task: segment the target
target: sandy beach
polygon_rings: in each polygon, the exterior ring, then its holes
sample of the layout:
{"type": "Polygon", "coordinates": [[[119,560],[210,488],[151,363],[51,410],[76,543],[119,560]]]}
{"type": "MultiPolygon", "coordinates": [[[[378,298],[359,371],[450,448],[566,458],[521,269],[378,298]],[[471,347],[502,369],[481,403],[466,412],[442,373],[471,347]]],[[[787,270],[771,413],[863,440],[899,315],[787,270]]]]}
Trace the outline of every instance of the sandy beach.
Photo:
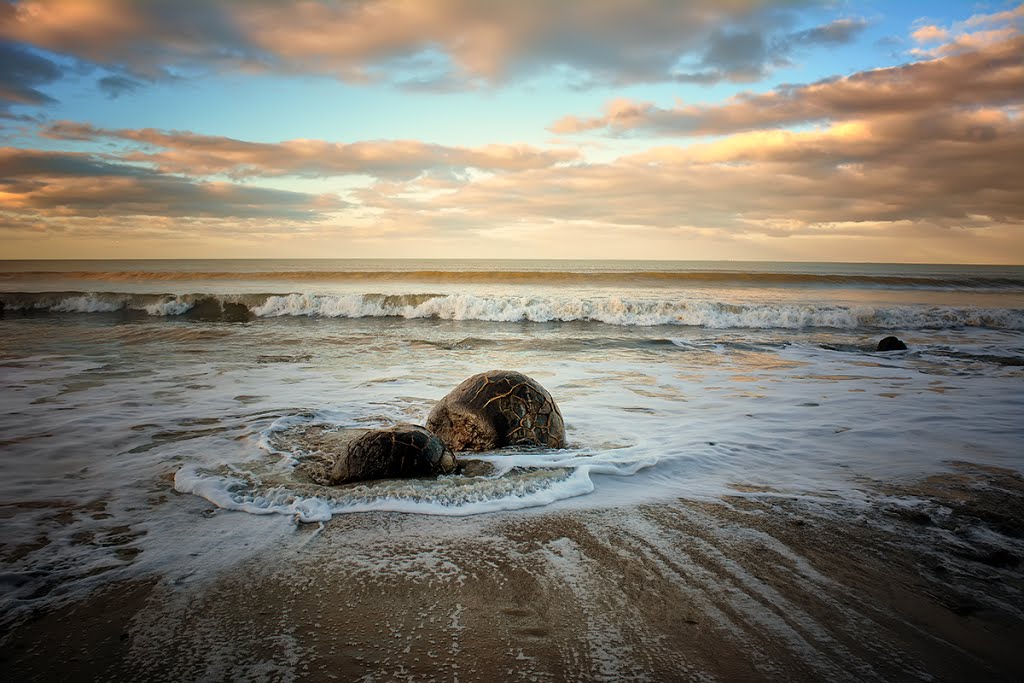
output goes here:
{"type": "Polygon", "coordinates": [[[1024,674],[1024,0],[900,2],[756,0],[302,0],[0,0],[0,670],[0,682],[320,682],[1014,681],[1024,674]]]}
{"type": "Polygon", "coordinates": [[[958,463],[953,474],[930,477],[909,488],[866,484],[864,504],[812,502],[736,485],[738,495],[705,502],[683,500],[619,509],[508,513],[461,518],[379,513],[340,516],[325,524],[297,525],[287,542],[196,584],[170,574],[110,587],[77,604],[35,616],[7,636],[2,666],[14,680],[654,680],[1018,680],[1024,675],[1022,571],[1024,479],[1008,471],[958,463]]]}

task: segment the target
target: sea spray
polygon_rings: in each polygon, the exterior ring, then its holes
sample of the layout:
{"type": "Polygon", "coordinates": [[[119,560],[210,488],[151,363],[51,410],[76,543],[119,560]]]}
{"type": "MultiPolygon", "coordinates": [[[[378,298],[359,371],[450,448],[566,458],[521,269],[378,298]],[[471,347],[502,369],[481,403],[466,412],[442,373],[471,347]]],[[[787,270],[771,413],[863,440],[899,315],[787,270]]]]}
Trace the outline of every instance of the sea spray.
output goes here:
{"type": "Polygon", "coordinates": [[[276,294],[195,294],[167,295],[115,293],[14,293],[0,294],[6,310],[90,313],[132,311],[155,316],[172,317],[187,314],[199,301],[212,301],[214,312],[228,305],[245,306],[256,319],[295,316],[323,318],[382,318],[468,320],[488,322],[597,322],[624,327],[689,326],[710,329],[775,329],[794,330],[816,328],[890,330],[956,329],[973,327],[1000,330],[1024,330],[1024,308],[984,308],[926,305],[846,305],[803,303],[735,303],[730,301],[632,298],[600,296],[435,294],[431,293],[387,294],[380,293],[327,295],[304,293],[276,294]]]}

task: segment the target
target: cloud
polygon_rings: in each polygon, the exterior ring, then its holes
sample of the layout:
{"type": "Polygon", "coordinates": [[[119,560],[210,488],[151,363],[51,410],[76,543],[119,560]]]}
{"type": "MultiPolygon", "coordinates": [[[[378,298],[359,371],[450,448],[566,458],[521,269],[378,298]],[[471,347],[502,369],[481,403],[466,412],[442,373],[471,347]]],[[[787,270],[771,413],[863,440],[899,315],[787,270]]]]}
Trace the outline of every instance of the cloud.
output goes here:
{"type": "Polygon", "coordinates": [[[742,94],[718,105],[682,105],[672,108],[662,108],[648,102],[614,100],[608,103],[602,115],[588,118],[566,116],[549,126],[552,133],[567,134],[598,130],[615,135],[635,133],[678,136],[721,135],[740,131],[846,119],[883,114],[945,109],[952,107],[998,106],[1024,102],[1024,36],[1017,33],[995,41],[986,41],[977,48],[900,66],[872,70],[801,86],[783,86],[765,94],[742,94]]]}
{"type": "Polygon", "coordinates": [[[23,220],[68,217],[105,217],[142,216],[146,217],[256,218],[314,222],[327,212],[341,208],[343,203],[331,195],[317,195],[217,182],[202,182],[127,165],[109,162],[86,154],[8,148],[0,148],[0,195],[3,211],[9,222],[14,215],[23,220]]]}
{"type": "Polygon", "coordinates": [[[112,75],[101,78],[97,83],[98,87],[111,99],[115,99],[121,96],[136,91],[144,85],[141,82],[124,76],[116,75],[112,75]]]}
{"type": "Polygon", "coordinates": [[[53,98],[43,92],[38,88],[59,80],[64,73],[56,63],[21,46],[0,42],[0,62],[3,66],[0,70],[0,111],[4,111],[14,104],[31,105],[49,104],[55,102],[53,98]]]}
{"type": "Polygon", "coordinates": [[[975,14],[962,23],[968,28],[973,28],[996,24],[1002,24],[1016,22],[1024,18],[1024,3],[1010,10],[987,14],[975,14]]]}
{"type": "MultiPolygon", "coordinates": [[[[629,236],[664,243],[731,243],[726,253],[761,259],[772,253],[822,258],[819,244],[840,245],[847,257],[875,259],[902,253],[909,259],[1007,261],[1007,254],[1019,254],[1024,232],[1024,195],[1019,188],[1019,167],[1024,151],[1024,38],[1019,31],[989,23],[982,32],[957,35],[932,59],[800,85],[784,86],[766,94],[743,94],[718,105],[663,107],[622,98],[608,101],[602,115],[592,118],[566,117],[551,127],[558,134],[600,129],[615,135],[635,133],[687,136],[721,136],[713,141],[652,148],[605,163],[577,164],[556,170],[536,169],[513,176],[496,175],[436,191],[378,184],[355,194],[354,198],[393,221],[411,220],[425,227],[453,226],[501,237],[521,226],[562,238],[583,233],[628,241],[629,236]],[[819,126],[801,131],[786,128],[812,122],[819,126]],[[780,240],[800,246],[778,248],[780,240]]],[[[693,258],[694,251],[665,254],[693,258]]]]}
{"type": "Polygon", "coordinates": [[[913,39],[919,43],[929,43],[949,40],[950,34],[946,29],[933,25],[926,25],[917,29],[911,34],[913,39]]]}
{"type": "MultiPolygon", "coordinates": [[[[1022,242],[1024,198],[1019,189],[1019,159],[1024,158],[1024,39],[1015,27],[991,16],[971,20],[977,31],[920,32],[919,61],[712,103],[668,106],[626,99],[611,100],[597,117],[566,117],[551,128],[563,134],[596,129],[613,135],[722,136],[718,139],[655,147],[598,163],[567,147],[540,148],[522,145],[446,146],[411,140],[254,142],[187,131],[103,128],[80,122],[60,122],[41,129],[50,142],[103,153],[0,149],[0,227],[22,236],[60,233],[166,239],[177,233],[245,241],[253,235],[300,236],[329,232],[365,242],[398,235],[439,256],[437,244],[500,242],[533,253],[541,242],[550,256],[573,256],[604,243],[619,245],[601,256],[694,258],[691,245],[711,242],[747,245],[748,251],[720,252],[733,257],[822,257],[807,244],[841,245],[845,257],[928,253],[931,260],[1005,260],[1022,242]],[[349,181],[343,196],[270,189],[268,179],[290,177],[286,187],[301,187],[305,179],[361,176],[355,189],[349,181]],[[805,245],[788,252],[768,248],[781,242],[805,245]],[[639,245],[658,245],[642,254],[639,245]]],[[[799,23],[792,4],[751,2],[625,3],[596,0],[585,3],[382,2],[201,2],[192,14],[165,0],[136,3],[26,0],[0,7],[0,35],[23,43],[11,49],[58,66],[25,43],[104,66],[100,85],[113,95],[182,68],[318,73],[354,81],[386,80],[432,90],[496,84],[556,69],[582,84],[675,81],[707,82],[757,79],[805,50],[855,41],[867,24],[858,19],[842,19],[809,28],[799,23]]],[[[50,76],[43,67],[15,81],[40,95],[50,76]]]]}
{"type": "Polygon", "coordinates": [[[719,31],[712,35],[709,46],[701,62],[701,66],[713,69],[718,72],[735,74],[738,79],[755,79],[761,75],[768,57],[768,47],[764,35],[757,31],[723,32],[719,31]]]}
{"type": "Polygon", "coordinates": [[[319,177],[350,175],[368,175],[378,177],[411,178],[428,171],[463,172],[471,168],[487,171],[513,172],[570,162],[578,158],[578,152],[571,150],[542,150],[530,146],[492,144],[473,148],[436,145],[413,140],[392,140],[357,142],[348,144],[306,139],[291,140],[278,143],[259,143],[179,131],[161,131],[153,129],[106,130],[75,122],[57,122],[41,131],[45,137],[81,141],[110,139],[140,143],[142,148],[122,152],[119,156],[124,161],[146,163],[165,173],[183,173],[195,176],[225,175],[233,178],[286,176],[319,177]]]}
{"type": "Polygon", "coordinates": [[[157,79],[179,70],[267,71],[326,75],[353,83],[384,80],[416,87],[474,87],[548,73],[562,66],[580,75],[579,82],[620,84],[646,82],[748,80],[758,77],[796,49],[849,41],[864,27],[862,22],[845,18],[827,25],[787,34],[801,8],[822,3],[810,0],[691,0],[687,2],[590,0],[500,2],[489,0],[346,1],[330,0],[283,3],[272,0],[231,0],[183,4],[175,0],[18,0],[0,15],[0,36],[124,72],[137,80],[157,79]]]}
{"type": "MultiPolygon", "coordinates": [[[[10,206],[21,207],[33,219],[63,215],[122,215],[139,210],[157,218],[208,219],[236,215],[252,227],[278,219],[312,223],[330,214],[333,222],[373,236],[383,231],[429,239],[508,239],[524,229],[537,240],[549,233],[566,244],[639,235],[650,244],[684,238],[763,245],[766,241],[834,238],[907,249],[917,240],[954,259],[971,248],[976,258],[1004,259],[1008,245],[1019,244],[1024,224],[1024,196],[1019,190],[1019,159],[1024,158],[1022,36],[982,41],[978,49],[734,99],[719,105],[666,109],[622,99],[610,102],[596,124],[614,131],[664,131],[684,135],[721,134],[721,140],[655,148],[602,163],[587,163],[572,151],[511,146],[449,147],[414,141],[333,142],[310,140],[258,143],[186,132],[145,129],[108,130],[81,123],[61,122],[44,129],[49,137],[87,143],[104,142],[105,157],[30,152],[11,169],[0,166],[10,206]],[[198,180],[211,177],[337,176],[350,174],[371,175],[377,181],[348,191],[344,201],[299,193],[273,194],[273,190],[198,180]],[[821,127],[805,130],[784,130],[785,125],[817,120],[821,127]],[[214,208],[222,196],[228,209],[214,208]]],[[[570,128],[595,127],[594,121],[578,120],[570,128]]]]}
{"type": "Polygon", "coordinates": [[[791,34],[788,38],[789,45],[838,45],[851,43],[862,31],[867,28],[868,24],[864,19],[843,18],[822,26],[816,27],[791,34]]]}
{"type": "MultiPolygon", "coordinates": [[[[487,174],[390,176],[336,197],[201,181],[88,154],[18,150],[0,150],[1,223],[23,235],[69,229],[86,236],[101,228],[137,238],[175,232],[244,243],[255,235],[322,237],[332,231],[339,239],[388,248],[381,235],[407,239],[436,255],[465,244],[502,245],[516,255],[543,240],[552,255],[634,256],[766,258],[768,254],[822,258],[822,250],[842,248],[844,254],[870,259],[887,252],[921,260],[924,248],[933,260],[1004,260],[1019,247],[1024,226],[1024,195],[1019,190],[1019,159],[1024,157],[1024,109],[989,108],[884,112],[811,130],[762,130],[738,133],[698,145],[656,147],[607,162],[536,166],[487,174]],[[599,251],[597,244],[615,244],[614,251],[599,251]],[[828,236],[831,247],[813,246],[828,236]]],[[[84,124],[62,123],[52,129],[68,140],[108,140],[106,132],[84,124]]],[[[124,136],[150,140],[178,141],[177,134],[124,130],[124,136]]]]}
{"type": "Polygon", "coordinates": [[[678,82],[704,84],[712,84],[722,81],[745,82],[757,81],[767,76],[773,68],[790,65],[793,54],[801,50],[820,45],[848,44],[867,26],[867,22],[857,19],[839,19],[828,24],[792,33],[775,35],[771,28],[764,25],[743,29],[715,30],[709,36],[703,55],[697,63],[672,74],[672,79],[678,82]]]}
{"type": "Polygon", "coordinates": [[[46,138],[83,143],[105,142],[102,153],[0,148],[0,227],[21,234],[51,233],[73,224],[77,235],[94,234],[89,220],[123,229],[126,236],[139,237],[145,230],[125,227],[124,220],[134,216],[163,235],[173,230],[169,220],[180,220],[184,231],[248,234],[298,235],[314,223],[329,232],[333,228],[324,222],[343,216],[348,230],[376,224],[364,208],[331,194],[312,194],[211,180],[212,175],[244,178],[291,176],[306,177],[365,175],[388,179],[398,187],[413,179],[423,186],[443,187],[464,177],[468,168],[510,174],[552,166],[577,159],[577,151],[543,150],[517,145],[486,145],[474,148],[449,147],[413,141],[373,141],[344,144],[313,140],[293,140],[271,145],[192,133],[147,129],[107,130],[84,123],[58,122],[41,129],[46,138]]]}
{"type": "Polygon", "coordinates": [[[731,240],[760,244],[765,240],[830,238],[869,242],[877,249],[912,249],[907,255],[919,254],[915,239],[946,259],[1006,259],[1006,248],[1020,243],[1024,227],[1024,194],[1019,191],[1019,159],[1024,158],[1024,118],[998,109],[880,115],[809,131],[754,131],[699,145],[658,147],[606,163],[537,170],[476,180],[433,193],[426,187],[377,185],[355,194],[353,198],[395,222],[411,221],[437,230],[451,229],[456,218],[464,230],[515,230],[517,225],[544,226],[552,238],[575,226],[586,225],[592,237],[615,235],[649,235],[652,230],[681,238],[731,240]]]}
{"type": "Polygon", "coordinates": [[[231,6],[240,7],[246,3],[182,3],[169,0],[138,2],[130,0],[14,0],[0,15],[0,38],[33,45],[57,53],[70,55],[92,63],[110,66],[148,78],[167,76],[166,66],[194,67],[212,63],[229,63],[242,66],[256,57],[246,51],[246,41],[234,25],[230,15],[231,6]]]}
{"type": "Polygon", "coordinates": [[[806,223],[908,220],[929,220],[954,224],[972,215],[989,215],[995,220],[1024,222],[1024,195],[1018,191],[1017,165],[1024,154],[1024,123],[996,109],[935,115],[892,115],[865,122],[838,124],[820,132],[765,131],[742,134],[704,145],[656,148],[609,163],[531,172],[467,183],[456,192],[414,202],[419,212],[427,208],[472,210],[507,219],[525,213],[537,218],[589,218],[620,224],[674,226],[683,221],[714,227],[734,226],[735,217],[760,220],[798,219],[806,223]]]}
{"type": "Polygon", "coordinates": [[[998,42],[1004,41],[1024,31],[1024,3],[1013,9],[994,13],[973,15],[964,21],[954,22],[950,27],[943,27],[933,24],[921,24],[911,35],[912,39],[922,47],[916,47],[909,50],[910,54],[916,57],[933,57],[957,54],[962,52],[979,50],[998,42]],[[940,43],[929,47],[924,47],[933,43],[940,43]]]}

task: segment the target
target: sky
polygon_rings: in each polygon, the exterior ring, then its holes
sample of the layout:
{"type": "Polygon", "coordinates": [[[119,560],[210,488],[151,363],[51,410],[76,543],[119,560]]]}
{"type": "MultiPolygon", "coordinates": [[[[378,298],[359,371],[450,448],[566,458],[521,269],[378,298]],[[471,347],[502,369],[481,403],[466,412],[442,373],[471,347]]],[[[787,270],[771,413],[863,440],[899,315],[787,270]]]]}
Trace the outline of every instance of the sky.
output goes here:
{"type": "Polygon", "coordinates": [[[208,0],[0,0],[0,258],[521,258],[824,261],[1022,264],[1024,256],[1024,3],[996,1],[608,0],[208,0]]]}

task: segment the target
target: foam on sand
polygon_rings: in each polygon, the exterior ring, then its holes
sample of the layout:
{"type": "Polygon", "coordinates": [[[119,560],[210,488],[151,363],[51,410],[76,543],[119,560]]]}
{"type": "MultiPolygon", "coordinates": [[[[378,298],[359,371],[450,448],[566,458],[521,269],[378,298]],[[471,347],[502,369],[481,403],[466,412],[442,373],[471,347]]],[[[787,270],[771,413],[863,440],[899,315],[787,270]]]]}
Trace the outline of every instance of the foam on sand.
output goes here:
{"type": "Polygon", "coordinates": [[[280,460],[270,464],[259,461],[212,469],[193,464],[177,470],[174,482],[176,490],[202,497],[221,508],[257,514],[285,514],[304,522],[323,522],[336,514],[375,511],[405,512],[430,515],[460,516],[544,506],[594,491],[593,475],[628,476],[657,463],[657,458],[624,448],[600,453],[585,448],[520,450],[510,449],[488,454],[461,454],[463,460],[470,459],[490,465],[486,474],[452,474],[433,478],[385,480],[340,486],[321,486],[296,475],[295,469],[314,456],[326,456],[301,441],[301,433],[310,416],[290,416],[277,421],[261,434],[260,444],[267,454],[280,460]]]}

